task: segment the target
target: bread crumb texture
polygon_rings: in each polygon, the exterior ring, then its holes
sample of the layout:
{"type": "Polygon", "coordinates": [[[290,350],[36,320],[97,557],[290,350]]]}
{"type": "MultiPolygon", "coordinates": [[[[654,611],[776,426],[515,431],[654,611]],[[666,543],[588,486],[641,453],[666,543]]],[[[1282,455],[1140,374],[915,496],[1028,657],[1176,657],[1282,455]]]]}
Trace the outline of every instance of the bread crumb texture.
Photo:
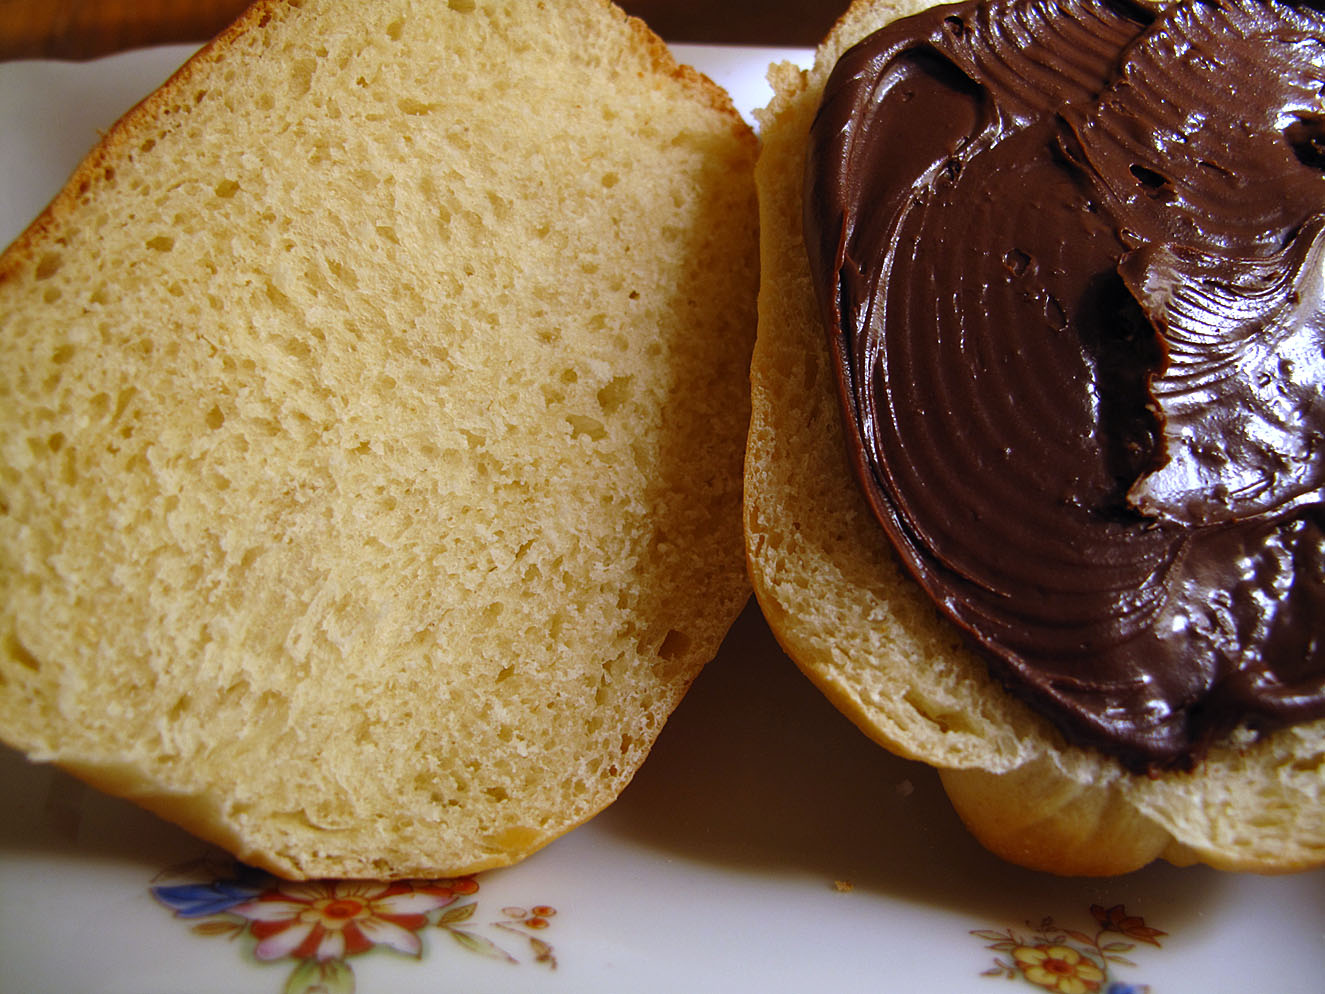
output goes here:
{"type": "Polygon", "coordinates": [[[260,4],[114,128],[40,220],[0,260],[0,584],[0,737],[37,759],[54,761],[288,877],[450,875],[513,862],[585,819],[615,798],[746,600],[739,511],[757,263],[752,136],[714,85],[677,65],[644,26],[599,0],[291,1],[260,4]]]}
{"type": "Polygon", "coordinates": [[[1106,756],[1069,745],[1051,725],[1007,694],[900,565],[875,521],[848,465],[831,366],[822,333],[801,232],[801,195],[806,137],[828,75],[843,51],[881,25],[930,5],[930,0],[857,0],[821,46],[811,71],[782,64],[770,73],[775,98],[759,115],[763,145],[756,173],[760,196],[762,264],[758,337],[752,362],[752,418],[746,466],[745,523],[749,567],[758,601],[778,640],[805,673],[866,734],[898,754],[940,767],[945,788],[966,825],[991,850],[1024,865],[1065,874],[1105,875],[1127,872],[1160,857],[1179,864],[1200,861],[1225,869],[1277,872],[1325,865],[1325,720],[1258,738],[1250,733],[1218,746],[1194,775],[1132,776],[1106,756]]]}

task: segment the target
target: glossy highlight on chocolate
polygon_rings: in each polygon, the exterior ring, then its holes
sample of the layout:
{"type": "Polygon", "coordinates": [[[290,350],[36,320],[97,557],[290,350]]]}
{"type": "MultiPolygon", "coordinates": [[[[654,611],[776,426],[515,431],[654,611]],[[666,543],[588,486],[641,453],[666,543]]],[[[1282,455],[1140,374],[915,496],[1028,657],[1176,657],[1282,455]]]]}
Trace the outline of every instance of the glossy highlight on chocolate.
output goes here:
{"type": "Polygon", "coordinates": [[[830,79],[811,135],[806,179],[805,238],[837,376],[852,462],[871,506],[907,566],[939,606],[984,651],[996,676],[1075,741],[1108,750],[1133,769],[1187,768],[1236,725],[1261,730],[1325,716],[1325,70],[1325,13],[1305,4],[1232,0],[1155,8],[1105,0],[980,0],[932,9],[889,25],[844,54],[830,79]]]}

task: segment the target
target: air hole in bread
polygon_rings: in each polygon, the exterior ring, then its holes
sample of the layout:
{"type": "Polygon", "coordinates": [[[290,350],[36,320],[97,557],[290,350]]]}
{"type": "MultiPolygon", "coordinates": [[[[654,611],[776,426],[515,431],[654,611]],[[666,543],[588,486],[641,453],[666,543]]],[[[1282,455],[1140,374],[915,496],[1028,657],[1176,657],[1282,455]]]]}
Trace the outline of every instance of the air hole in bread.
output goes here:
{"type": "Polygon", "coordinates": [[[402,97],[397,102],[397,107],[404,115],[421,116],[429,114],[438,109],[440,104],[425,102],[409,97],[402,97]]]}
{"type": "MultiPolygon", "coordinates": [[[[307,341],[283,335],[280,339],[281,350],[293,358],[304,360],[309,358],[313,352],[307,341]]],[[[288,299],[281,295],[285,299],[288,304],[288,299]]]]}
{"type": "Polygon", "coordinates": [[[7,656],[21,666],[33,672],[38,672],[41,668],[41,663],[37,658],[22,642],[15,633],[11,632],[7,636],[4,643],[4,649],[7,656]]]}
{"type": "Polygon", "coordinates": [[[609,381],[597,394],[597,400],[604,413],[610,415],[614,413],[624,405],[631,397],[633,393],[633,385],[631,376],[618,376],[609,381]]]}
{"type": "Polygon", "coordinates": [[[602,421],[585,415],[570,414],[565,417],[572,430],[572,437],[586,436],[595,442],[606,437],[606,429],[602,421]]]}
{"type": "Polygon", "coordinates": [[[505,222],[511,217],[512,211],[512,203],[509,199],[498,194],[494,191],[488,191],[487,198],[493,209],[495,219],[501,222],[505,222]]]}
{"type": "Polygon", "coordinates": [[[138,393],[135,387],[127,387],[122,390],[118,394],[115,408],[111,416],[112,423],[117,422],[123,418],[138,393]]]}
{"type": "Polygon", "coordinates": [[[1313,772],[1325,767],[1325,753],[1315,753],[1315,754],[1296,758],[1291,765],[1294,770],[1305,772],[1313,772]]]}
{"type": "MultiPolygon", "coordinates": [[[[79,474],[75,458],[75,451],[71,448],[66,450],[63,462],[60,468],[60,481],[67,486],[72,486],[77,484],[79,480],[79,474]]],[[[0,513],[7,513],[7,508],[0,504],[0,513]]]]}
{"type": "Polygon", "coordinates": [[[974,734],[974,726],[969,717],[963,713],[939,706],[925,700],[913,691],[909,691],[902,697],[916,712],[936,726],[942,734],[974,734]]]}
{"type": "Polygon", "coordinates": [[[476,8],[476,4],[475,0],[448,0],[448,7],[453,11],[460,13],[468,13],[473,12],[476,8]]]}
{"type": "Polygon", "coordinates": [[[335,278],[350,289],[356,289],[358,285],[358,278],[353,268],[329,257],[326,261],[328,269],[335,278]]]}
{"type": "Polygon", "coordinates": [[[1283,823],[1288,806],[1283,804],[1268,804],[1246,820],[1247,824],[1252,827],[1267,828],[1272,828],[1283,823]]]}
{"type": "Polygon", "coordinates": [[[177,722],[189,712],[193,705],[192,697],[186,693],[178,697],[167,713],[167,717],[173,722],[177,722]]]}
{"type": "Polygon", "coordinates": [[[684,633],[675,629],[671,629],[667,633],[659,647],[658,654],[660,658],[668,660],[675,659],[683,655],[688,651],[691,644],[691,638],[684,633]]]}
{"type": "Polygon", "coordinates": [[[273,304],[282,309],[290,309],[292,305],[288,297],[272,283],[269,281],[265,283],[264,292],[269,301],[273,304]]]}
{"type": "Polygon", "coordinates": [[[53,277],[59,270],[63,262],[63,258],[59,253],[45,253],[38,262],[35,273],[35,278],[40,281],[53,277]]]}
{"type": "MultiPolygon", "coordinates": [[[[565,625],[566,617],[560,612],[555,612],[549,621],[547,627],[547,636],[550,642],[557,642],[561,637],[565,625]]],[[[556,562],[560,564],[560,559],[556,562]]]]}
{"type": "Polygon", "coordinates": [[[311,88],[312,77],[316,67],[316,61],[310,58],[295,59],[290,68],[291,85],[291,97],[296,98],[303,97],[311,88]]]}

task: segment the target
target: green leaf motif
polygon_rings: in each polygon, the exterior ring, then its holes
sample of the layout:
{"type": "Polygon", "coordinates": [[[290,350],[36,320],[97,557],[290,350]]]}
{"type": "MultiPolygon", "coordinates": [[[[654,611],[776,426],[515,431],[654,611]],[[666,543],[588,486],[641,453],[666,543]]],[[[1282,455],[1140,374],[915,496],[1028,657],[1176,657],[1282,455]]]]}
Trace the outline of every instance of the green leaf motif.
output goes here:
{"type": "Polygon", "coordinates": [[[353,971],[344,960],[319,961],[308,959],[301,962],[292,973],[284,988],[283,994],[354,994],[355,986],[353,971]]]}
{"type": "Polygon", "coordinates": [[[473,902],[447,909],[441,916],[437,923],[441,928],[467,921],[472,918],[477,908],[477,903],[473,902]]]}
{"type": "Polygon", "coordinates": [[[535,962],[549,965],[555,969],[556,963],[552,948],[548,943],[534,937],[530,937],[529,941],[532,950],[535,956],[535,962]]]}
{"type": "Polygon", "coordinates": [[[246,927],[246,923],[231,919],[213,918],[197,923],[190,928],[196,934],[209,936],[222,935],[228,935],[233,936],[242,933],[246,927]]]}
{"type": "Polygon", "coordinates": [[[472,952],[492,958],[514,963],[516,960],[489,940],[476,934],[458,929],[446,929],[461,946],[472,952]]]}

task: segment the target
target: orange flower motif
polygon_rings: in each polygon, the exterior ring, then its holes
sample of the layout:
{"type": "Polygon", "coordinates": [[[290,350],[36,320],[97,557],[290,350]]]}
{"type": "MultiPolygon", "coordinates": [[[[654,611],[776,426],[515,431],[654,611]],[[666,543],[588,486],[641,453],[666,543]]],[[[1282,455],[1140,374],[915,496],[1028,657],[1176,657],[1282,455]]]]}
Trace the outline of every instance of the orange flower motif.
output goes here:
{"type": "Polygon", "coordinates": [[[1106,909],[1100,905],[1092,905],[1090,911],[1102,929],[1120,933],[1135,940],[1145,942],[1157,947],[1161,945],[1157,938],[1168,934],[1160,930],[1147,926],[1142,918],[1126,914],[1124,905],[1119,904],[1106,909]]]}
{"type": "Polygon", "coordinates": [[[297,959],[336,960],[367,951],[377,945],[385,945],[408,955],[419,956],[422,946],[416,933],[427,923],[427,913],[452,903],[461,888],[439,882],[390,884],[349,881],[318,881],[301,883],[279,882],[276,888],[229,910],[249,920],[252,933],[259,941],[255,953],[260,960],[270,960],[288,956],[297,959]]]}
{"type": "Polygon", "coordinates": [[[1026,946],[1022,945],[1012,950],[1014,962],[1028,981],[1060,994],[1085,994],[1098,990],[1105,975],[1095,963],[1071,947],[1060,945],[1048,945],[1026,946]]]}

